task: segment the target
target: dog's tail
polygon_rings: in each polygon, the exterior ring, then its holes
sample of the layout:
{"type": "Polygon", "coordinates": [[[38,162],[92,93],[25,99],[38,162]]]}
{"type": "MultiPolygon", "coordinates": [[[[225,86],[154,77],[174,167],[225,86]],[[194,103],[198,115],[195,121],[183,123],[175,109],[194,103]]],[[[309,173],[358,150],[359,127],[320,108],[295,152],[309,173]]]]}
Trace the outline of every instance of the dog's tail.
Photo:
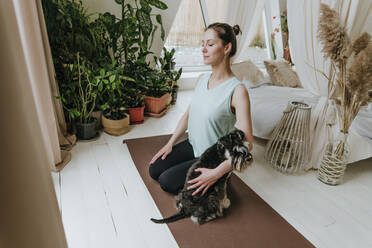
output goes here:
{"type": "Polygon", "coordinates": [[[177,213],[169,217],[162,219],[155,219],[151,218],[151,222],[152,221],[155,223],[161,224],[162,223],[167,223],[174,222],[176,221],[187,217],[184,213],[180,212],[178,213],[177,213]]]}

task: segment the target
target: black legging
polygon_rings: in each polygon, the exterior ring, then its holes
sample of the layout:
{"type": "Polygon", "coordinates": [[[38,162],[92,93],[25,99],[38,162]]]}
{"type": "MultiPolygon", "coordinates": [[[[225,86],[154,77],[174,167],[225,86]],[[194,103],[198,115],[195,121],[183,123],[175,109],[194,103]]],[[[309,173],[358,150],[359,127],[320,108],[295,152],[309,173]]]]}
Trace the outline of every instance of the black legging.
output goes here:
{"type": "Polygon", "coordinates": [[[160,156],[154,163],[149,166],[149,172],[151,177],[156,180],[160,183],[160,187],[165,191],[174,194],[178,194],[179,190],[183,188],[186,178],[187,172],[193,163],[198,159],[194,157],[194,155],[192,146],[187,139],[182,142],[173,146],[172,151],[163,161],[160,156]]]}

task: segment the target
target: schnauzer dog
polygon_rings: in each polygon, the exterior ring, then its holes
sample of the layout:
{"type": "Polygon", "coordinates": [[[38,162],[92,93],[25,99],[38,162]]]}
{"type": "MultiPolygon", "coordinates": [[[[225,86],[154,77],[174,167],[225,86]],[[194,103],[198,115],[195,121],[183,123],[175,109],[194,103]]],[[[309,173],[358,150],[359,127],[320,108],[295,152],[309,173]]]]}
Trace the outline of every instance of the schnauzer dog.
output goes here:
{"type": "Polygon", "coordinates": [[[203,224],[216,218],[223,216],[223,209],[227,209],[230,205],[230,201],[227,197],[226,186],[232,172],[227,173],[219,179],[209,188],[203,196],[200,194],[192,195],[195,189],[186,189],[189,186],[188,181],[198,177],[201,173],[194,170],[198,168],[205,168],[214,169],[224,161],[230,159],[233,170],[239,171],[239,172],[247,168],[252,162],[252,156],[248,148],[248,142],[244,142],[244,133],[240,130],[236,129],[222,137],[213,145],[204,152],[198,160],[192,165],[188,171],[184,187],[176,197],[176,208],[180,211],[176,214],[164,219],[150,219],[156,223],[167,223],[176,221],[190,216],[195,223],[203,224]]]}

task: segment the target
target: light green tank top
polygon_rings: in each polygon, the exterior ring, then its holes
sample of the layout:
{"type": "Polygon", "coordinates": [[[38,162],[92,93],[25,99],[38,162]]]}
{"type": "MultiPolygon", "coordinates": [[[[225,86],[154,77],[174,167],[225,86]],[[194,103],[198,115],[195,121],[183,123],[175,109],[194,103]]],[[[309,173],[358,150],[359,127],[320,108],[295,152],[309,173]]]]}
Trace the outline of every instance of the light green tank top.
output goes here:
{"type": "Polygon", "coordinates": [[[208,83],[212,73],[208,73],[203,75],[196,87],[191,101],[188,122],[188,128],[189,140],[193,148],[195,157],[199,157],[205,150],[217,142],[218,139],[228,133],[233,129],[236,122],[236,117],[231,111],[231,100],[235,87],[242,84],[236,77],[229,79],[226,81],[211,89],[208,89],[208,83]]]}

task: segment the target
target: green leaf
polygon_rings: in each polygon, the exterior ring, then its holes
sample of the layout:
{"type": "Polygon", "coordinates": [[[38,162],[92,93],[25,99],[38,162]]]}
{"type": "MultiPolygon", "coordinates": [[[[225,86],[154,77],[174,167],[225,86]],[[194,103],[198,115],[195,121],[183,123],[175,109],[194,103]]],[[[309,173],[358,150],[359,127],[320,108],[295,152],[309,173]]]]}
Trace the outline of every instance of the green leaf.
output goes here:
{"type": "Polygon", "coordinates": [[[151,41],[150,42],[149,49],[151,49],[153,42],[155,33],[158,27],[158,26],[155,25],[151,35],[151,41]]]}
{"type": "Polygon", "coordinates": [[[147,2],[144,0],[140,0],[140,4],[142,8],[141,9],[148,14],[150,14],[152,9],[148,3],[149,2],[147,2]]]}
{"type": "Polygon", "coordinates": [[[115,75],[111,75],[109,78],[110,82],[113,82],[115,79],[115,75]]]}
{"type": "Polygon", "coordinates": [[[156,21],[160,24],[161,28],[161,38],[163,41],[165,37],[165,33],[162,22],[162,18],[160,14],[156,15],[156,21]]]}
{"type": "Polygon", "coordinates": [[[150,33],[151,35],[152,27],[152,23],[150,15],[140,9],[136,12],[137,19],[138,18],[141,25],[142,32],[145,37],[149,37],[150,33]]]}
{"type": "Polygon", "coordinates": [[[106,84],[109,84],[109,81],[105,79],[102,81],[106,84]]]}
{"type": "Polygon", "coordinates": [[[105,71],[106,70],[102,69],[100,71],[100,76],[104,77],[105,73],[105,71]]]}
{"type": "Polygon", "coordinates": [[[109,109],[109,107],[108,103],[106,103],[100,106],[101,110],[106,110],[108,107],[109,109]]]}
{"type": "Polygon", "coordinates": [[[121,76],[122,79],[128,81],[134,82],[136,81],[132,78],[127,76],[121,76]]]}
{"type": "Polygon", "coordinates": [[[168,8],[168,7],[164,2],[157,0],[146,0],[146,2],[153,6],[154,6],[162,10],[164,10],[168,8]]]}
{"type": "Polygon", "coordinates": [[[103,84],[101,82],[98,86],[98,90],[101,91],[103,90],[103,84]]]}

